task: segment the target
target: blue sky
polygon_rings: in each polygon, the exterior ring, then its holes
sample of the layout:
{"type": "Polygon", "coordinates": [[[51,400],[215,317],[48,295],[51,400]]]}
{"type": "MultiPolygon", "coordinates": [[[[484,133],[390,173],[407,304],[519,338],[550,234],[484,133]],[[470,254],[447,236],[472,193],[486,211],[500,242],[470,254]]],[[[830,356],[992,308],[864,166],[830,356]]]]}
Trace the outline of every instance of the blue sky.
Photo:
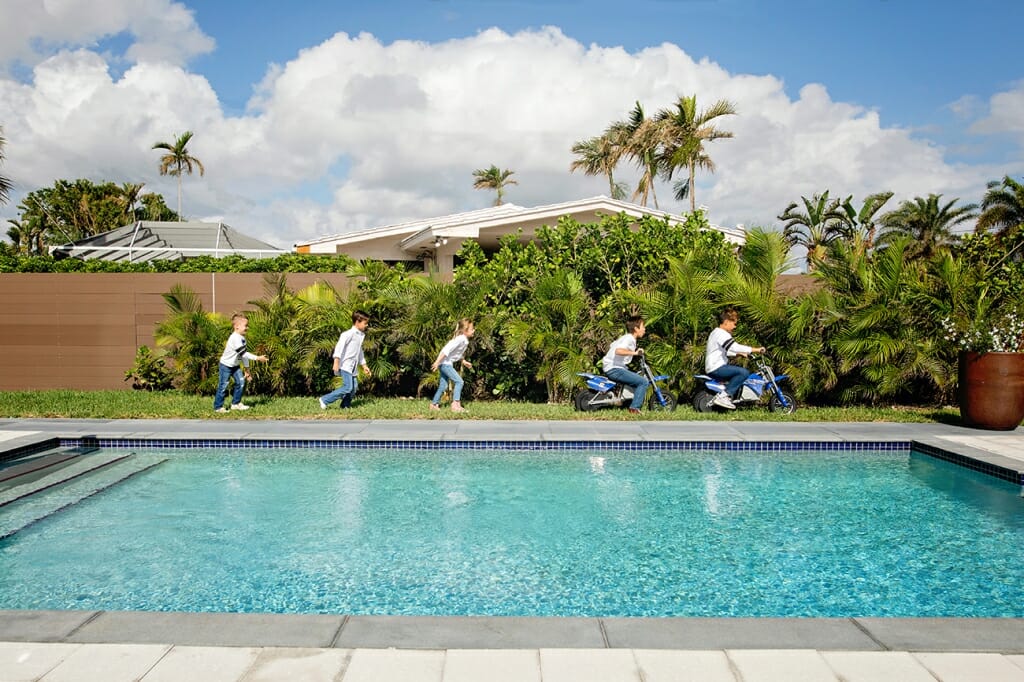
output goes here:
{"type": "MultiPolygon", "coordinates": [[[[68,0],[47,13],[36,0],[3,0],[6,28],[0,26],[0,122],[8,139],[6,173],[22,193],[67,176],[142,182],[171,199],[174,185],[155,173],[151,143],[193,129],[193,152],[207,164],[207,177],[186,179],[187,215],[218,218],[283,245],[311,236],[478,208],[490,198],[469,188],[472,169],[494,164],[514,169],[520,183],[507,198],[522,205],[562,201],[608,192],[598,179],[567,174],[571,142],[596,134],[640,100],[650,113],[694,92],[703,104],[728,97],[741,113],[726,126],[737,138],[715,143],[716,174],[700,176],[697,195],[715,223],[771,224],[787,203],[825,188],[844,195],[891,189],[902,199],[933,192],[977,202],[988,180],[1024,173],[1024,68],[1015,56],[1024,5],[978,0],[972,3],[883,0],[755,2],[751,0],[513,1],[382,0],[375,2],[232,0],[68,0]]],[[[667,185],[658,189],[665,209],[682,210],[667,185]]],[[[14,216],[18,192],[11,206],[0,208],[0,218],[14,216]]]]}

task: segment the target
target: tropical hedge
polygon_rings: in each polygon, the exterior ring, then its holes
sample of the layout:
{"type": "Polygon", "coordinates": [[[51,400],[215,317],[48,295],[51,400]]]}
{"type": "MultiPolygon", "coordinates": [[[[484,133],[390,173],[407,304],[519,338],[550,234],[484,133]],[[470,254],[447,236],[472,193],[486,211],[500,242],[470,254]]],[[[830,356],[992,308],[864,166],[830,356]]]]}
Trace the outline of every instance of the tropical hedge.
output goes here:
{"type": "MultiPolygon", "coordinates": [[[[642,343],[655,370],[671,375],[672,388],[684,398],[696,387],[692,375],[702,369],[704,345],[720,308],[735,307],[742,315],[736,337],[765,346],[776,370],[792,375],[799,399],[816,405],[949,404],[954,395],[959,331],[996,325],[1024,303],[1024,268],[1020,232],[999,235],[977,234],[926,254],[912,236],[892,235],[873,249],[858,239],[836,239],[808,264],[816,285],[803,292],[785,293],[778,277],[794,270],[789,243],[781,232],[758,228],[749,229],[745,246],[736,250],[696,212],[681,226],[646,217],[633,230],[628,216],[611,216],[591,225],[565,219],[524,244],[511,234],[489,255],[471,240],[459,251],[453,282],[371,261],[348,264],[352,286],[343,292],[322,281],[293,292],[283,271],[267,274],[264,296],[250,301],[249,347],[270,356],[270,363],[255,363],[252,391],[274,395],[317,395],[332,386],[330,354],[339,333],[349,327],[353,309],[365,310],[372,318],[364,348],[373,374],[361,388],[385,396],[419,396],[436,384],[429,366],[462,317],[474,318],[478,329],[469,353],[475,368],[464,373],[469,394],[476,399],[565,402],[580,385],[576,372],[592,370],[631,313],[646,317],[648,333],[642,343]]],[[[155,353],[143,356],[147,387],[161,385],[154,359],[164,359],[174,385],[186,391],[210,393],[215,388],[217,359],[230,329],[229,319],[203,310],[195,294],[178,287],[165,295],[170,314],[157,328],[155,353]]]]}

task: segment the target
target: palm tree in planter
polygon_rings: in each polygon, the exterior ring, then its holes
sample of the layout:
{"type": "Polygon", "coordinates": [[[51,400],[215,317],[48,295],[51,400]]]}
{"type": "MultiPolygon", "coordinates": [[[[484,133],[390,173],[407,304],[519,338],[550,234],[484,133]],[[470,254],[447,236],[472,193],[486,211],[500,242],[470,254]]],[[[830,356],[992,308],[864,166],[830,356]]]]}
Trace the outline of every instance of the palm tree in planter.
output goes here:
{"type": "Polygon", "coordinates": [[[181,220],[182,212],[182,173],[187,172],[190,176],[197,167],[202,177],[206,171],[200,160],[189,153],[187,146],[193,135],[192,131],[186,131],[172,143],[160,142],[153,145],[152,149],[159,149],[168,152],[161,157],[159,170],[161,175],[170,175],[178,178],[178,219],[181,220]]]}
{"type": "Polygon", "coordinates": [[[503,204],[504,188],[509,185],[517,185],[517,181],[510,179],[515,172],[507,169],[503,170],[492,164],[488,169],[478,169],[473,172],[475,180],[473,185],[475,189],[492,189],[496,191],[496,198],[493,206],[499,206],[503,204]]]}

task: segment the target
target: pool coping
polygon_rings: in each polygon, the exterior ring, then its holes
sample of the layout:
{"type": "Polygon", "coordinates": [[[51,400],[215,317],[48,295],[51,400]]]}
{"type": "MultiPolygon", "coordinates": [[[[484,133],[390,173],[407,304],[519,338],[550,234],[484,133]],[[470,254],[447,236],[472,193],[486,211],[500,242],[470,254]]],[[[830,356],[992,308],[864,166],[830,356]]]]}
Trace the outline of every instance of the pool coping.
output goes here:
{"type": "MultiPolygon", "coordinates": [[[[696,650],[717,649],[815,649],[820,650],[1024,653],[1024,618],[593,618],[457,616],[385,616],[92,611],[0,610],[0,642],[149,643],[232,647],[273,646],[338,648],[469,649],[609,648],[696,650]]],[[[493,442],[496,429],[503,441],[548,443],[553,446],[589,441],[608,444],[676,442],[729,443],[907,443],[930,454],[992,474],[991,468],[1005,469],[1024,481],[1024,461],[942,437],[980,434],[976,431],[947,424],[869,424],[746,422],[552,422],[331,420],[312,422],[231,420],[0,420],[0,432],[21,431],[25,434],[0,441],[0,455],[49,447],[63,439],[159,440],[272,441],[430,442],[493,442]]],[[[1022,438],[1024,430],[1005,432],[1007,438],[1022,438]]]]}

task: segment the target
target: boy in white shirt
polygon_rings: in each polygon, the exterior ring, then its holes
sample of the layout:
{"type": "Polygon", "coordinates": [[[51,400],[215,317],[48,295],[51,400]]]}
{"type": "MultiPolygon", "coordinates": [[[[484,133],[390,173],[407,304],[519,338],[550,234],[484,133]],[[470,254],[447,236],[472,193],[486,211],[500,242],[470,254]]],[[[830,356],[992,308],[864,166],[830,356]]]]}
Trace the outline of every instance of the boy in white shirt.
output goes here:
{"type": "Polygon", "coordinates": [[[213,406],[215,412],[226,413],[230,410],[224,407],[229,380],[234,379],[231,410],[249,410],[249,406],[241,403],[246,380],[252,379],[248,367],[251,360],[268,361],[267,355],[256,355],[248,351],[245,335],[247,331],[248,321],[247,317],[241,314],[234,314],[232,318],[233,331],[226,343],[225,348],[219,361],[219,378],[213,406]]]}
{"type": "Polygon", "coordinates": [[[732,336],[738,322],[738,313],[730,307],[719,314],[719,326],[711,332],[707,341],[705,361],[705,373],[715,379],[727,383],[726,390],[712,398],[712,404],[729,409],[736,409],[731,397],[735,396],[751,372],[743,367],[729,363],[729,359],[738,355],[746,356],[751,353],[763,353],[766,348],[746,346],[735,341],[732,336]]]}
{"type": "Polygon", "coordinates": [[[627,334],[620,337],[612,343],[608,351],[602,360],[602,368],[605,375],[614,381],[628,385],[633,388],[633,396],[629,409],[630,414],[639,414],[641,410],[649,383],[646,378],[625,368],[636,355],[642,355],[643,351],[637,349],[637,340],[645,335],[645,322],[641,316],[631,316],[626,323],[627,334]]]}
{"type": "Polygon", "coordinates": [[[371,373],[363,355],[362,346],[365,336],[365,331],[370,318],[366,313],[357,310],[352,313],[353,326],[341,334],[333,352],[333,373],[342,378],[342,384],[335,390],[319,398],[320,409],[324,410],[332,403],[341,398],[341,408],[349,408],[353,398],[358,388],[356,365],[360,365],[367,376],[371,373]]]}

